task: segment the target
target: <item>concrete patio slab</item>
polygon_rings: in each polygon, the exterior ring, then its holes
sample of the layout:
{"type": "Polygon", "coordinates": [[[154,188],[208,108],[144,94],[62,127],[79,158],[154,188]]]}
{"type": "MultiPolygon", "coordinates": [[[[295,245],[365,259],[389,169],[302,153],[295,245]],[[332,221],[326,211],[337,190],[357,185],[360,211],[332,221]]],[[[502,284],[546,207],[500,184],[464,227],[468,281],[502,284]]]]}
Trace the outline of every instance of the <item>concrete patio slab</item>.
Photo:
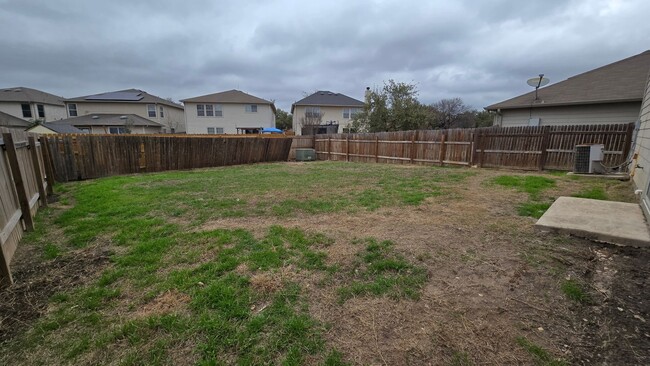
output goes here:
{"type": "Polygon", "coordinates": [[[537,222],[536,226],[540,229],[545,229],[567,233],[586,238],[615,244],[641,247],[650,247],[650,234],[642,211],[638,204],[597,200],[569,197],[559,197],[537,222]]]}

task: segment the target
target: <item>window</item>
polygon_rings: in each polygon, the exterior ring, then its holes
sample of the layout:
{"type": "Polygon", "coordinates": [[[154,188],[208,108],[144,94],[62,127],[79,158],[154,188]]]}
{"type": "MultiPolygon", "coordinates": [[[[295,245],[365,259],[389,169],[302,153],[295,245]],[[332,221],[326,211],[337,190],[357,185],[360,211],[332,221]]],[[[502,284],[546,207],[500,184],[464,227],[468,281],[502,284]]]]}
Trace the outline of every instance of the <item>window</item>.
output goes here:
{"type": "Polygon", "coordinates": [[[320,107],[306,107],[306,109],[305,116],[309,118],[310,117],[317,117],[315,118],[321,117],[320,111],[320,107]]]}
{"type": "Polygon", "coordinates": [[[45,118],[45,116],[44,105],[40,104],[37,105],[37,110],[39,118],[45,118]]]}
{"type": "Polygon", "coordinates": [[[150,105],[147,105],[148,113],[148,117],[156,117],[156,106],[152,104],[148,104],[150,105]]]}
{"type": "Polygon", "coordinates": [[[32,112],[29,104],[25,103],[26,104],[21,104],[22,113],[24,118],[32,118],[32,112]]]}
{"type": "Polygon", "coordinates": [[[361,108],[345,108],[343,111],[343,118],[354,118],[357,114],[361,113],[361,108]]]}
{"type": "Polygon", "coordinates": [[[72,103],[73,104],[68,104],[68,112],[70,117],[73,117],[78,116],[77,112],[77,108],[76,104],[72,103]]]}
{"type": "Polygon", "coordinates": [[[124,127],[110,127],[109,129],[109,133],[112,134],[127,134],[128,132],[126,128],[124,127]]]}
{"type": "Polygon", "coordinates": [[[164,113],[163,106],[160,106],[159,109],[159,114],[162,119],[164,117],[164,113]]]}
{"type": "Polygon", "coordinates": [[[198,104],[197,107],[197,116],[206,117],[222,117],[223,115],[222,110],[222,106],[217,104],[213,105],[209,104],[198,104]]]}
{"type": "Polygon", "coordinates": [[[79,127],[79,129],[85,133],[91,133],[91,128],[85,127],[79,127]]]}
{"type": "Polygon", "coordinates": [[[208,134],[222,134],[224,133],[224,129],[220,127],[208,127],[207,130],[208,134]]]}
{"type": "Polygon", "coordinates": [[[251,113],[256,113],[257,111],[257,105],[255,104],[251,104],[253,105],[246,105],[245,107],[245,111],[251,113]]]}

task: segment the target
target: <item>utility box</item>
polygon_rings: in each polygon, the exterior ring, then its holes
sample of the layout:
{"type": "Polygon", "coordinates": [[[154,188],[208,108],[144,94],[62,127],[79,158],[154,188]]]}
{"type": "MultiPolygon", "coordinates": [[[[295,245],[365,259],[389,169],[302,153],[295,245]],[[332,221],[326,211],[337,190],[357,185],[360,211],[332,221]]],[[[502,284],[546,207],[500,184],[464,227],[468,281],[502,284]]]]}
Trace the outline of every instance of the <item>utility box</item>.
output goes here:
{"type": "Polygon", "coordinates": [[[296,149],[296,161],[315,161],[316,159],[316,153],[315,149],[306,148],[302,148],[300,149],[296,149]]]}
{"type": "Polygon", "coordinates": [[[601,173],[603,170],[602,162],[604,159],[604,144],[589,144],[587,145],[576,145],[575,149],[575,158],[574,173],[586,174],[601,173]]]}

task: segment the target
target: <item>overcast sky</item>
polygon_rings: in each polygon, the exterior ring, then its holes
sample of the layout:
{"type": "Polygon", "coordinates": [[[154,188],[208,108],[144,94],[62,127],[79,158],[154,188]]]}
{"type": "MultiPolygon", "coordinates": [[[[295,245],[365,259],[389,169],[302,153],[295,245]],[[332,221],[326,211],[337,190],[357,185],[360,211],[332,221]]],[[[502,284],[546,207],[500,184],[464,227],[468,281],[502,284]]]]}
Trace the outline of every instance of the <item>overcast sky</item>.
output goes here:
{"type": "Polygon", "coordinates": [[[417,84],[420,101],[428,104],[443,98],[459,97],[476,109],[530,91],[526,79],[543,73],[554,83],[576,74],[640,53],[650,48],[650,0],[622,0],[530,1],[512,0],[490,1],[337,1],[279,1],[77,0],[0,0],[0,87],[26,86],[66,97],[73,97],[135,87],[159,96],[176,100],[232,89],[238,89],[262,98],[275,100],[278,107],[287,110],[293,102],[316,90],[331,90],[362,100],[365,86],[379,87],[388,79],[417,84]]]}

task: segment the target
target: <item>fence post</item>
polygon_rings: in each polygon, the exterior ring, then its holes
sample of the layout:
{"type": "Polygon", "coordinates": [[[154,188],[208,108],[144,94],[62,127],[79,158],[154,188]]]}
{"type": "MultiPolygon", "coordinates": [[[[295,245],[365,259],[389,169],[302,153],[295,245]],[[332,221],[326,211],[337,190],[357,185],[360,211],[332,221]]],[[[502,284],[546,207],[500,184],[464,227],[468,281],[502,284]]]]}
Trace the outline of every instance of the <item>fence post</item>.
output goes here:
{"type": "Polygon", "coordinates": [[[42,207],[47,207],[47,196],[44,187],[43,188],[44,180],[42,174],[41,167],[39,162],[36,141],[33,136],[29,136],[28,139],[30,151],[34,168],[35,177],[37,182],[37,187],[39,192],[39,196],[41,203],[42,207]]]}
{"type": "Polygon", "coordinates": [[[543,132],[540,150],[541,150],[541,153],[539,161],[538,170],[543,170],[547,159],[547,152],[550,136],[550,126],[544,126],[543,128],[543,132]]]}
{"type": "Polygon", "coordinates": [[[478,161],[476,154],[477,156],[478,144],[479,131],[476,127],[473,131],[470,160],[470,166],[472,166],[476,165],[477,159],[478,161]]]}
{"type": "Polygon", "coordinates": [[[328,160],[331,160],[331,138],[332,137],[328,136],[328,144],[327,148],[328,156],[328,160]]]}
{"type": "Polygon", "coordinates": [[[411,142],[410,161],[411,165],[412,164],[416,163],[414,162],[416,154],[416,145],[415,143],[418,137],[418,132],[420,132],[416,130],[413,134],[411,142]]]}
{"type": "Polygon", "coordinates": [[[440,144],[441,142],[440,151],[440,157],[439,155],[440,165],[443,166],[444,165],[444,161],[446,156],[446,144],[447,134],[447,130],[443,130],[443,132],[441,135],[441,139],[440,144]]]}
{"type": "Polygon", "coordinates": [[[378,163],[379,161],[379,154],[378,156],[379,148],[379,138],[376,134],[375,137],[375,163],[378,163]]]}
{"type": "Polygon", "coordinates": [[[631,123],[627,125],[625,139],[625,145],[623,149],[623,156],[622,154],[623,161],[625,161],[630,152],[634,128],[635,128],[635,123],[631,123]]]}
{"type": "Polygon", "coordinates": [[[7,156],[10,166],[14,183],[21,209],[23,219],[25,224],[26,230],[33,230],[34,226],[33,219],[31,215],[31,211],[29,205],[29,200],[22,177],[18,160],[17,153],[12,134],[10,133],[4,133],[3,138],[5,145],[7,156]]]}
{"type": "Polygon", "coordinates": [[[350,133],[346,134],[346,162],[349,162],[349,134],[350,133]]]}
{"type": "Polygon", "coordinates": [[[485,147],[486,143],[485,142],[485,138],[487,137],[485,132],[480,132],[479,137],[478,142],[479,140],[478,147],[480,148],[479,161],[479,167],[483,168],[484,163],[485,147]]]}
{"type": "Polygon", "coordinates": [[[53,195],[54,177],[54,172],[51,160],[50,161],[49,142],[45,137],[40,137],[39,139],[41,143],[41,147],[42,151],[46,174],[46,179],[48,184],[47,187],[47,191],[48,195],[53,195]]]}

